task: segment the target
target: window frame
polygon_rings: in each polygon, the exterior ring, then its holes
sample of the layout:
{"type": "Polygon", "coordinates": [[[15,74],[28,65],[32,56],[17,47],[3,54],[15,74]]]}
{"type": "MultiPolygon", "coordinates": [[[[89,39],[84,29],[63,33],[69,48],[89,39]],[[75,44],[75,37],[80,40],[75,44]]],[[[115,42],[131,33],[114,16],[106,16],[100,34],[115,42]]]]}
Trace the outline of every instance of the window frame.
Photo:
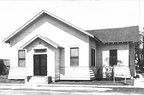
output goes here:
{"type": "Polygon", "coordinates": [[[70,66],[73,67],[78,67],[79,65],[79,47],[70,47],[70,66]],[[78,56],[71,56],[72,53],[72,49],[78,49],[78,56]],[[73,64],[72,61],[72,59],[77,59],[78,64],[77,62],[77,64],[73,64]]]}
{"type": "Polygon", "coordinates": [[[26,67],[26,50],[25,49],[22,49],[18,50],[18,67],[26,67]],[[23,51],[24,53],[24,57],[22,58],[20,58],[20,51],[23,51]],[[24,61],[23,65],[20,64],[20,61],[24,61]]]}

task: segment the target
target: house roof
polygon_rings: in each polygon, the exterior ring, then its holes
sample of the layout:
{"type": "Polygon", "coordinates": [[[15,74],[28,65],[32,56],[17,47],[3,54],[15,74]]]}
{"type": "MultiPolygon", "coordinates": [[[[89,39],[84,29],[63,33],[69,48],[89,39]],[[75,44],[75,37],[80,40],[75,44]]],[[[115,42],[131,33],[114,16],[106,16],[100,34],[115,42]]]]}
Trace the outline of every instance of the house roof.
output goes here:
{"type": "Polygon", "coordinates": [[[38,35],[35,36],[27,42],[22,46],[20,47],[23,48],[24,48],[32,42],[38,38],[39,38],[48,43],[56,48],[60,47],[60,45],[59,45],[46,37],[38,35]]]}
{"type": "Polygon", "coordinates": [[[101,41],[104,43],[108,43],[123,42],[138,42],[139,40],[139,27],[137,26],[131,26],[127,27],[115,28],[108,29],[104,29],[92,30],[87,30],[87,32],[95,36],[101,41]]]}
{"type": "Polygon", "coordinates": [[[64,23],[80,31],[89,36],[94,37],[94,36],[89,33],[74,25],[56,16],[44,10],[43,10],[35,16],[26,23],[13,33],[5,39],[4,38],[3,42],[8,43],[9,43],[12,37],[13,37],[23,29],[25,28],[33,22],[38,18],[44,14],[46,14],[64,23]]]}

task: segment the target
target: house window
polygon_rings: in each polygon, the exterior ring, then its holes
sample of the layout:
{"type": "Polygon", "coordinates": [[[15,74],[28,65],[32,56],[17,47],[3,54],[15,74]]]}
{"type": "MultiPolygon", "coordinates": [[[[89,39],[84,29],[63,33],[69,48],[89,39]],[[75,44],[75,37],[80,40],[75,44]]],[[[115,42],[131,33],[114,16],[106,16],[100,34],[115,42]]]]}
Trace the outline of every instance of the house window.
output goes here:
{"type": "Polygon", "coordinates": [[[21,67],[25,67],[25,50],[19,50],[18,53],[18,66],[21,67]]]}
{"type": "Polygon", "coordinates": [[[70,48],[70,66],[79,66],[79,48],[77,47],[72,47],[74,48],[70,48]]]}
{"type": "Polygon", "coordinates": [[[91,48],[91,66],[95,66],[95,49],[91,48]]]}
{"type": "Polygon", "coordinates": [[[117,65],[117,50],[115,49],[111,50],[110,49],[110,54],[109,65],[112,66],[117,65]]]}

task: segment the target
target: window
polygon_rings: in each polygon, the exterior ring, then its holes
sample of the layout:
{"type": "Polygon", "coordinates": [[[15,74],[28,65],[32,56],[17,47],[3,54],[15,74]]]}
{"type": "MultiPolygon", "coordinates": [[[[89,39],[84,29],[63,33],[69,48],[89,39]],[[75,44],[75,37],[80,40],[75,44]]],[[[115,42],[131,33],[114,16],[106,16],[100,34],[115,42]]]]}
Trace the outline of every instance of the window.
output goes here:
{"type": "Polygon", "coordinates": [[[117,50],[115,49],[111,50],[110,49],[110,54],[109,65],[112,66],[117,65],[117,50]]]}
{"type": "Polygon", "coordinates": [[[19,50],[18,53],[18,66],[21,67],[25,67],[25,50],[19,50]]]}
{"type": "Polygon", "coordinates": [[[77,47],[73,47],[75,48],[71,48],[70,51],[70,66],[79,66],[79,48],[77,47]]]}
{"type": "Polygon", "coordinates": [[[91,66],[95,66],[95,49],[91,48],[91,66]]]}

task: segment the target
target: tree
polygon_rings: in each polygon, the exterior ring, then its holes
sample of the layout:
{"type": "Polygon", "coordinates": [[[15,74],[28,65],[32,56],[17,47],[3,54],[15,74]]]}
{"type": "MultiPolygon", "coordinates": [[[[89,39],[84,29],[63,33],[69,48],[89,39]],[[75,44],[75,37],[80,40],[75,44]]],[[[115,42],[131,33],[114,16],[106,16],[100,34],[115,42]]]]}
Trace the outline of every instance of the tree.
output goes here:
{"type": "Polygon", "coordinates": [[[140,37],[140,39],[138,43],[136,43],[135,52],[135,56],[136,66],[136,70],[140,72],[144,72],[144,33],[142,32],[139,37],[140,37]]]}

